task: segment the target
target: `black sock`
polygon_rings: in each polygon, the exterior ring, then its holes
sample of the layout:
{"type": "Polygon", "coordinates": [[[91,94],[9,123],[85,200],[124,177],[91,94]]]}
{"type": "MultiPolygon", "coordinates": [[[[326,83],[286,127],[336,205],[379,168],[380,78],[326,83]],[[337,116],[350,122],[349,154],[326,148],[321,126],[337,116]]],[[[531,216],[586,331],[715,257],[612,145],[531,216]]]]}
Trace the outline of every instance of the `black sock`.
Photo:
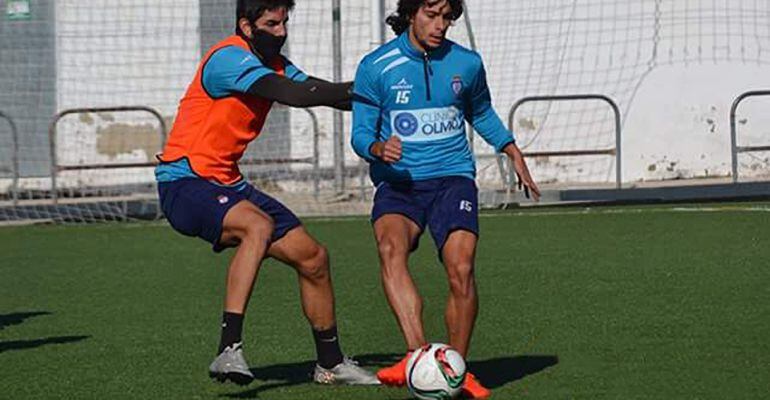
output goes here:
{"type": "Polygon", "coordinates": [[[227,347],[241,341],[242,329],[242,325],[244,316],[241,314],[227,312],[223,312],[221,338],[219,348],[219,354],[227,347]]]}
{"type": "Polygon", "coordinates": [[[339,341],[337,333],[337,328],[335,325],[334,327],[321,331],[313,329],[313,335],[315,343],[319,365],[324,368],[328,369],[340,364],[343,360],[343,356],[339,345],[339,341]]]}

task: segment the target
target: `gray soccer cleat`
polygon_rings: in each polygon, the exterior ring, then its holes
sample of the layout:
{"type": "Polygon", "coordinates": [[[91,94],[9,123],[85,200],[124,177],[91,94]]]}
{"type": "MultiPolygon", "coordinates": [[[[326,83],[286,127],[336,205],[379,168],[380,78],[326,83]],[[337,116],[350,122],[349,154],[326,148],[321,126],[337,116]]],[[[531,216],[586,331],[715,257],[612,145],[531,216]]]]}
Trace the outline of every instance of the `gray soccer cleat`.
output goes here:
{"type": "Polygon", "coordinates": [[[209,376],[221,382],[231,381],[239,385],[246,385],[250,383],[254,380],[254,376],[250,370],[248,364],[243,355],[242,342],[239,342],[225,348],[214,360],[209,367],[209,376]]]}
{"type": "Polygon", "coordinates": [[[316,364],[314,372],[313,379],[316,383],[323,384],[367,385],[377,385],[381,384],[374,374],[360,367],[357,362],[348,357],[344,357],[343,362],[330,369],[324,368],[316,364]]]}

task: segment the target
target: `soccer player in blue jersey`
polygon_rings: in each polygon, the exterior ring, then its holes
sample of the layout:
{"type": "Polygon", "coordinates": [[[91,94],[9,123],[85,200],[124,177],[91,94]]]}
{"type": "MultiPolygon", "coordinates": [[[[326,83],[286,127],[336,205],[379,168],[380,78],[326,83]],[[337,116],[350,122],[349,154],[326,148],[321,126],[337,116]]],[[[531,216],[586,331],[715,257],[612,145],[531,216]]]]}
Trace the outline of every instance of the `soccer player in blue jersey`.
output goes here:
{"type": "MultiPolygon", "coordinates": [[[[409,253],[417,247],[419,238],[425,228],[429,228],[447,273],[450,289],[446,306],[445,319],[450,344],[466,357],[478,309],[478,299],[474,277],[474,261],[478,235],[478,209],[474,159],[467,140],[465,121],[470,122],[487,143],[510,158],[526,192],[538,200],[540,194],[511,132],[506,129],[493,109],[482,60],[478,54],[446,39],[447,30],[463,11],[462,0],[399,0],[397,12],[386,20],[399,37],[368,54],[359,65],[354,85],[352,146],[357,154],[369,162],[372,180],[377,187],[371,219],[378,247],[384,291],[406,341],[408,353],[399,363],[378,371],[378,378],[385,384],[398,386],[405,385],[408,354],[426,343],[421,317],[422,302],[407,267],[409,253]]],[[[470,373],[463,385],[465,395],[472,398],[487,398],[491,393],[470,373]]]]}

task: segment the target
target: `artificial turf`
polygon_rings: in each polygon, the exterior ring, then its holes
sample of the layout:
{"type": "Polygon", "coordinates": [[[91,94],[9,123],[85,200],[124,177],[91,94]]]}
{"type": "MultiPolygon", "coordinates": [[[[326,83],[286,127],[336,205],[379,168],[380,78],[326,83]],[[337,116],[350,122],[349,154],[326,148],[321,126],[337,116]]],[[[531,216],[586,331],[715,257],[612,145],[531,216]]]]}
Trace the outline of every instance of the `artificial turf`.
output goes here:
{"type": "MultiPolygon", "coordinates": [[[[770,208],[760,203],[735,206],[575,208],[482,215],[477,269],[481,308],[470,354],[470,369],[493,390],[493,398],[572,399],[748,399],[767,398],[770,386],[770,208]]],[[[245,323],[245,350],[258,379],[247,388],[210,382],[206,372],[218,342],[225,269],[230,253],[216,256],[204,242],[178,235],[163,223],[17,227],[0,229],[0,399],[69,398],[201,399],[206,398],[320,399],[408,399],[407,389],[376,387],[322,387],[309,382],[314,353],[309,327],[301,313],[295,275],[289,268],[269,260],[262,268],[245,323]]],[[[396,360],[405,349],[380,287],[378,263],[370,226],[365,218],[308,220],[307,229],[328,247],[331,255],[342,349],[371,370],[396,360]]],[[[430,237],[424,237],[410,264],[425,301],[425,325],[430,341],[445,341],[442,315],[447,283],[430,237]]]]}

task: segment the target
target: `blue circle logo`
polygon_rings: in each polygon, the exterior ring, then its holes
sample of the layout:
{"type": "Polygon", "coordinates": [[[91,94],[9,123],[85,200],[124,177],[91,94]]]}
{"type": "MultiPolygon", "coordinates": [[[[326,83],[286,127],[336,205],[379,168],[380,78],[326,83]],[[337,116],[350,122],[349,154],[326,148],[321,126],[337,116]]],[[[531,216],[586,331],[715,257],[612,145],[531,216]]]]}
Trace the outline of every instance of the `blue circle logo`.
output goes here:
{"type": "Polygon", "coordinates": [[[410,136],[416,133],[418,129],[418,121],[416,117],[410,113],[404,112],[396,115],[394,122],[395,128],[398,134],[402,136],[410,136]]]}

